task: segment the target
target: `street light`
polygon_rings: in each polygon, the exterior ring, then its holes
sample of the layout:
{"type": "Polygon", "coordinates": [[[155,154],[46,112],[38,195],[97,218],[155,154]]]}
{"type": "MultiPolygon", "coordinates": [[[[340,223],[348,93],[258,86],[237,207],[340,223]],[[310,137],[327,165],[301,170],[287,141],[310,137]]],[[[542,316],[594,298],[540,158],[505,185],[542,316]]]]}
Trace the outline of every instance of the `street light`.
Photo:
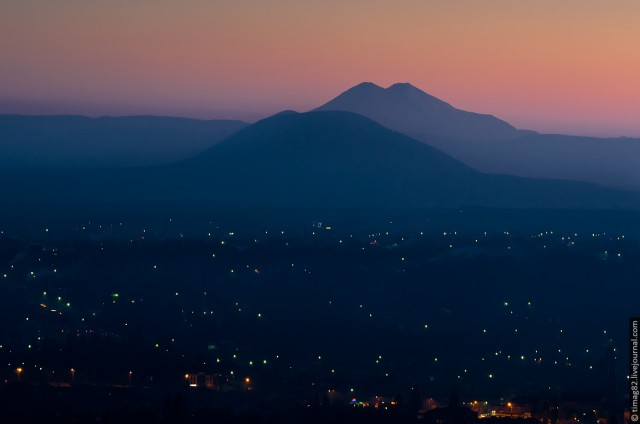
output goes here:
{"type": "Polygon", "coordinates": [[[18,377],[18,381],[21,381],[21,375],[23,371],[24,370],[20,367],[19,366],[16,370],[18,377]]]}
{"type": "Polygon", "coordinates": [[[131,371],[129,371],[128,374],[128,383],[130,387],[132,383],[132,376],[133,372],[131,371]]]}
{"type": "Polygon", "coordinates": [[[514,415],[513,414],[513,404],[510,402],[509,401],[507,405],[510,409],[510,416],[514,415]]]}
{"type": "Polygon", "coordinates": [[[75,369],[73,368],[71,368],[70,371],[72,383],[73,385],[75,382],[75,369]]]}

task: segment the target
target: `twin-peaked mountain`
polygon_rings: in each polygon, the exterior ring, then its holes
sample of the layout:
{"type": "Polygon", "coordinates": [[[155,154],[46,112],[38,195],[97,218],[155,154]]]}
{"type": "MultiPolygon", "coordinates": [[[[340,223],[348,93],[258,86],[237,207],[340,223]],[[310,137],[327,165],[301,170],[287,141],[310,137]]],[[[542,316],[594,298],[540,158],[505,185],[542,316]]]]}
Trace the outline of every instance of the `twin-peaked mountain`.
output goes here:
{"type": "Polygon", "coordinates": [[[442,100],[430,95],[408,83],[397,83],[385,89],[370,82],[364,82],[346,91],[327,103],[314,110],[320,111],[335,110],[354,112],[367,117],[389,128],[411,135],[426,135],[468,140],[509,140],[521,136],[524,132],[493,116],[469,112],[457,109],[442,100]]]}
{"type": "Polygon", "coordinates": [[[0,177],[0,190],[3,203],[87,203],[152,204],[161,202],[216,206],[308,208],[323,207],[339,208],[354,207],[452,207],[473,205],[500,207],[569,208],[637,208],[640,204],[636,195],[602,188],[594,185],[563,181],[537,180],[480,173],[426,144],[386,128],[367,118],[352,113],[335,111],[278,114],[243,129],[195,157],[165,166],[138,168],[4,172],[0,177]]]}
{"type": "Polygon", "coordinates": [[[401,132],[437,148],[479,171],[528,177],[563,179],[592,182],[607,186],[640,191],[640,139],[624,138],[603,138],[542,134],[517,129],[493,116],[461,111],[409,84],[395,84],[386,89],[371,83],[362,83],[346,91],[315,110],[337,110],[354,112],[370,118],[393,130],[401,132]]]}

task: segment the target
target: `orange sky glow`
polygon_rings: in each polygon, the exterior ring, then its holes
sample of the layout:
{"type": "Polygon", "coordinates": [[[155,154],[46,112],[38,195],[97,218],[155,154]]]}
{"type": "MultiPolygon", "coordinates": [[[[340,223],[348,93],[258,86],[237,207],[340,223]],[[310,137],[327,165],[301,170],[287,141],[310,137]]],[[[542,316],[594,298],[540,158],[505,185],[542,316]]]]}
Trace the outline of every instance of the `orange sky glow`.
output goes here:
{"type": "Polygon", "coordinates": [[[575,134],[640,137],[640,2],[633,0],[542,0],[532,1],[494,0],[294,0],[120,0],[98,1],[66,0],[0,2],[0,113],[69,113],[95,115],[159,114],[208,118],[258,119],[285,109],[309,110],[361,81],[370,81],[386,87],[395,82],[408,82],[462,109],[493,114],[520,128],[575,134]]]}

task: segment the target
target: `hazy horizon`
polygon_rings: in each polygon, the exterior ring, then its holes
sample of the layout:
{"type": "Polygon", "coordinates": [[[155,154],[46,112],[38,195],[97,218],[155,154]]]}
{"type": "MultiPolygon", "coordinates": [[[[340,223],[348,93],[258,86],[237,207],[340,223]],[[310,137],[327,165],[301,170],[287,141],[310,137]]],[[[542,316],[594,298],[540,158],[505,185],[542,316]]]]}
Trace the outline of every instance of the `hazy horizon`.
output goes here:
{"type": "MultiPolygon", "coordinates": [[[[5,100],[0,97],[0,114],[39,115],[76,115],[94,118],[105,117],[150,116],[161,116],[208,120],[236,120],[253,123],[271,116],[285,110],[292,110],[303,113],[313,109],[357,84],[339,90],[325,99],[318,102],[298,107],[284,107],[266,110],[249,107],[243,110],[237,109],[213,108],[199,108],[193,105],[143,105],[119,103],[105,104],[98,102],[67,103],[61,102],[43,102],[23,100],[5,100]]],[[[593,123],[583,124],[579,127],[575,127],[559,118],[555,122],[551,120],[541,121],[538,125],[528,126],[520,126],[513,121],[491,112],[461,108],[455,104],[451,105],[457,108],[471,112],[492,115],[507,122],[519,129],[536,131],[542,134],[564,134],[568,135],[613,138],[623,137],[640,138],[640,133],[626,133],[595,127],[593,123]]],[[[393,84],[375,84],[385,88],[393,84]]],[[[422,87],[416,87],[430,94],[429,90],[422,87]]],[[[447,99],[436,96],[447,103],[451,103],[447,99]]]]}
{"type": "Polygon", "coordinates": [[[354,85],[367,80],[385,87],[397,82],[408,82],[460,109],[494,115],[520,128],[546,133],[640,137],[640,127],[635,112],[640,109],[640,84],[636,78],[640,57],[634,41],[640,37],[635,18],[640,12],[639,3],[621,0],[605,4],[568,1],[560,3],[548,1],[525,4],[493,0],[480,4],[468,0],[453,2],[404,0],[393,4],[380,1],[328,2],[305,4],[284,0],[268,3],[218,1],[156,2],[152,4],[121,2],[93,3],[56,0],[45,3],[7,2],[0,5],[0,53],[4,59],[0,77],[0,113],[107,115],[145,114],[253,121],[285,109],[304,111],[317,107],[354,85]]]}

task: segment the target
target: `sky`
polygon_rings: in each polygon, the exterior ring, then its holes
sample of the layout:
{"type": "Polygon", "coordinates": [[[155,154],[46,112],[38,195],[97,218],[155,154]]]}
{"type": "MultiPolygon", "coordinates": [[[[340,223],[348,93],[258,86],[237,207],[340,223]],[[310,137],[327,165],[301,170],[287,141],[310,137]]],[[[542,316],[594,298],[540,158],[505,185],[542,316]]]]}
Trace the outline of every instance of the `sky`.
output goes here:
{"type": "Polygon", "coordinates": [[[354,85],[367,80],[386,87],[396,82],[408,82],[461,109],[496,115],[521,129],[587,135],[640,137],[640,2],[636,0],[541,0],[531,1],[497,0],[51,0],[0,0],[0,113],[111,115],[153,114],[207,118],[233,118],[252,121],[286,109],[304,111],[320,105],[354,85]]]}

